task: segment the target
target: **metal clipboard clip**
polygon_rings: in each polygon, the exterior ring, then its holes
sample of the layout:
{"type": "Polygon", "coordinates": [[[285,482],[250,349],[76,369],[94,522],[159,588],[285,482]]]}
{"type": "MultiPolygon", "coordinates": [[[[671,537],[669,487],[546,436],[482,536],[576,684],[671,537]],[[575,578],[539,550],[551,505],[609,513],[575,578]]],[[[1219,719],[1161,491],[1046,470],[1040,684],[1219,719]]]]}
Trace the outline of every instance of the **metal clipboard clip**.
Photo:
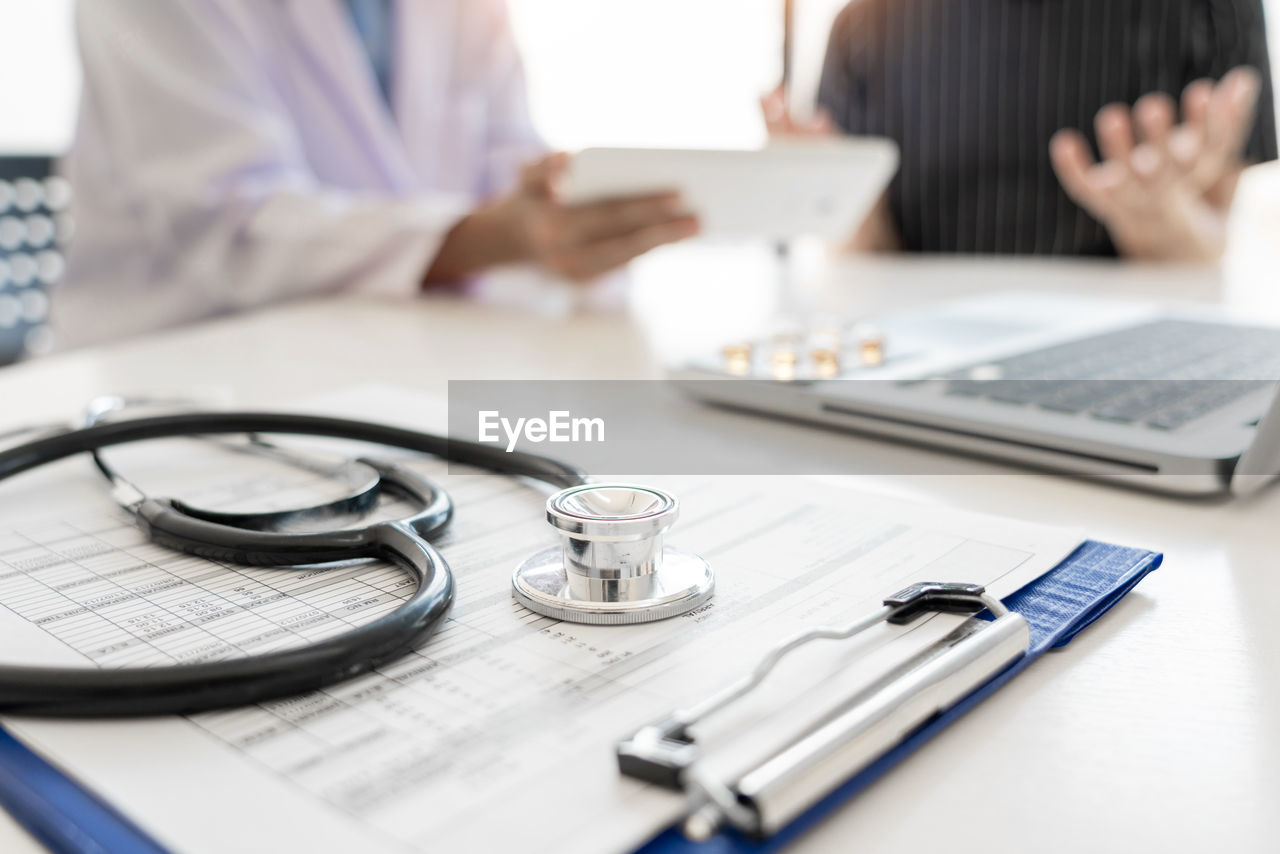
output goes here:
{"type": "Polygon", "coordinates": [[[708,839],[726,824],[754,838],[770,836],[932,718],[996,675],[1028,650],[1031,639],[1027,622],[978,585],[926,582],[913,585],[884,600],[882,608],[848,625],[813,628],[773,647],[749,674],[693,706],[677,710],[617,744],[620,773],[685,793],[690,802],[683,832],[693,840],[708,839]],[[700,752],[688,728],[752,692],[787,654],[816,640],[846,640],[880,623],[908,624],[924,613],[976,614],[986,608],[994,618],[991,622],[973,619],[840,705],[837,709],[731,783],[711,778],[699,764],[700,752]]]}

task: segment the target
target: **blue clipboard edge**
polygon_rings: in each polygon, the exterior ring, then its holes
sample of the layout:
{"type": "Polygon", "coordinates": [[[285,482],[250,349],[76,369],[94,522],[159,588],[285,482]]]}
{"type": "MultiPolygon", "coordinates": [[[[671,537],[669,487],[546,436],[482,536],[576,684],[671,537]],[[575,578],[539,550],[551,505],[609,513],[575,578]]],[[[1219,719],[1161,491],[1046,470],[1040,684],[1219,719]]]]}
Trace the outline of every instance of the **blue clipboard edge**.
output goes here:
{"type": "Polygon", "coordinates": [[[55,854],[166,854],[166,849],[103,800],[33,751],[4,729],[0,727],[0,805],[37,840],[55,854]]]}
{"type": "Polygon", "coordinates": [[[670,827],[639,848],[635,854],[762,854],[778,851],[797,839],[1022,671],[1046,651],[1064,646],[1114,606],[1148,574],[1160,566],[1164,555],[1146,550],[1122,547],[1088,540],[1052,570],[1005,599],[1005,605],[1027,618],[1033,640],[1027,654],[925,725],[831,793],[780,832],[765,840],[751,839],[730,829],[700,844],[688,840],[677,826],[670,827]]]}
{"type": "MultiPolygon", "coordinates": [[[[1058,566],[1005,600],[1008,607],[1023,614],[1031,627],[1032,645],[1027,654],[837,789],[777,835],[761,842],[727,832],[701,844],[691,843],[673,826],[642,846],[638,854],[668,854],[684,851],[712,854],[719,852],[775,852],[797,838],[1019,673],[1048,649],[1061,647],[1109,610],[1149,573],[1161,565],[1162,554],[1087,541],[1058,566]]],[[[54,854],[166,854],[166,849],[104,801],[0,728],[0,805],[54,854]]]]}

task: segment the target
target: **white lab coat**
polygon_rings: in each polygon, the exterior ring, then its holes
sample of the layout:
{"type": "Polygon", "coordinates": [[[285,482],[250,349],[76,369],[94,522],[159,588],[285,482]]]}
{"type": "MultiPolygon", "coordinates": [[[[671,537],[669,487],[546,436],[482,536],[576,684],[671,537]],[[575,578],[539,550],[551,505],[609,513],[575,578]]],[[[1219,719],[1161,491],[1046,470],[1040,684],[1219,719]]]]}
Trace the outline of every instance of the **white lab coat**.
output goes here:
{"type": "Polygon", "coordinates": [[[86,80],[76,141],[65,170],[75,186],[77,229],[67,281],[54,292],[55,327],[64,346],[101,340],[299,295],[350,291],[413,295],[448,229],[477,201],[507,188],[522,162],[543,150],[528,116],[522,70],[503,0],[399,0],[393,118],[341,0],[80,0],[76,17],[86,80]]]}

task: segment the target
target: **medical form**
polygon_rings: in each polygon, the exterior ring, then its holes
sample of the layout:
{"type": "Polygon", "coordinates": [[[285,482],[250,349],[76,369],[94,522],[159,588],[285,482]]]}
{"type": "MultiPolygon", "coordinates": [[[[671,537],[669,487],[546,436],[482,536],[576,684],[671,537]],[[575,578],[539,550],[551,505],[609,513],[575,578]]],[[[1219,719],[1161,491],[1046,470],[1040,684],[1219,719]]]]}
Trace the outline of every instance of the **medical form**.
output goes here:
{"type": "MultiPolygon", "coordinates": [[[[736,677],[777,640],[813,624],[847,622],[911,581],[928,580],[981,582],[1003,597],[1053,567],[1083,540],[1076,533],[904,502],[793,477],[643,478],[680,496],[683,511],[671,541],[710,560],[718,575],[716,596],[685,616],[638,626],[580,626],[540,617],[511,601],[510,572],[529,553],[556,541],[544,520],[545,491],[506,477],[461,472],[426,458],[412,466],[444,482],[457,501],[455,523],[437,544],[457,575],[457,598],[446,626],[421,649],[373,673],[323,691],[255,706],[186,717],[125,721],[52,721],[6,718],[3,726],[95,790],[172,850],[197,854],[231,851],[630,851],[682,814],[680,797],[619,777],[612,752],[618,739],[668,710],[736,677]]],[[[87,461],[80,459],[0,489],[0,656],[6,662],[118,667],[227,657],[308,642],[362,623],[394,607],[412,583],[407,573],[380,563],[285,571],[223,565],[153,547],[110,505],[87,461]]],[[[726,770],[748,762],[760,741],[749,735],[804,723],[788,713],[858,684],[946,634],[960,618],[938,615],[907,627],[888,627],[848,649],[832,646],[777,677],[767,699],[734,711],[722,725],[739,746],[716,761],[726,770]]],[[[287,469],[269,472],[232,454],[201,475],[203,503],[291,502],[319,487],[314,475],[287,469]]],[[[328,407],[371,419],[401,420],[434,410],[431,399],[382,391],[328,407]]],[[[153,464],[158,479],[178,469],[166,446],[153,464]]]]}

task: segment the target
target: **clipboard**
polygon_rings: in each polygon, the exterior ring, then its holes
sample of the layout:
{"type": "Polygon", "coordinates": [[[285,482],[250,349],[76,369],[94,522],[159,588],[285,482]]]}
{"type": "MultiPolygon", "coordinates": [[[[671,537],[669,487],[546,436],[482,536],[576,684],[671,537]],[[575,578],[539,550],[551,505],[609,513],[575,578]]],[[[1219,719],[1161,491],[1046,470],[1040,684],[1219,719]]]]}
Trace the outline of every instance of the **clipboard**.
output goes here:
{"type": "MultiPolygon", "coordinates": [[[[637,854],[719,854],[779,851],[892,768],[1050,649],[1061,647],[1104,614],[1162,562],[1162,554],[1088,540],[1058,566],[1003,601],[1027,623],[1030,641],[1024,653],[1000,672],[931,719],[783,827],[765,838],[752,838],[729,828],[699,843],[690,840],[678,825],[666,829],[639,848],[637,854]]],[[[166,849],[102,799],[0,729],[0,805],[50,850],[59,854],[94,852],[164,854],[166,849]]]]}
{"type": "Polygon", "coordinates": [[[797,839],[1011,679],[1046,651],[1064,646],[1119,602],[1139,581],[1162,564],[1163,554],[1088,540],[1056,567],[1003,601],[1006,607],[1024,619],[1031,636],[1025,652],[1008,666],[931,719],[812,805],[781,829],[762,838],[746,835],[729,826],[704,841],[691,840],[680,823],[667,829],[639,848],[635,854],[764,854],[781,850],[797,839]]]}

